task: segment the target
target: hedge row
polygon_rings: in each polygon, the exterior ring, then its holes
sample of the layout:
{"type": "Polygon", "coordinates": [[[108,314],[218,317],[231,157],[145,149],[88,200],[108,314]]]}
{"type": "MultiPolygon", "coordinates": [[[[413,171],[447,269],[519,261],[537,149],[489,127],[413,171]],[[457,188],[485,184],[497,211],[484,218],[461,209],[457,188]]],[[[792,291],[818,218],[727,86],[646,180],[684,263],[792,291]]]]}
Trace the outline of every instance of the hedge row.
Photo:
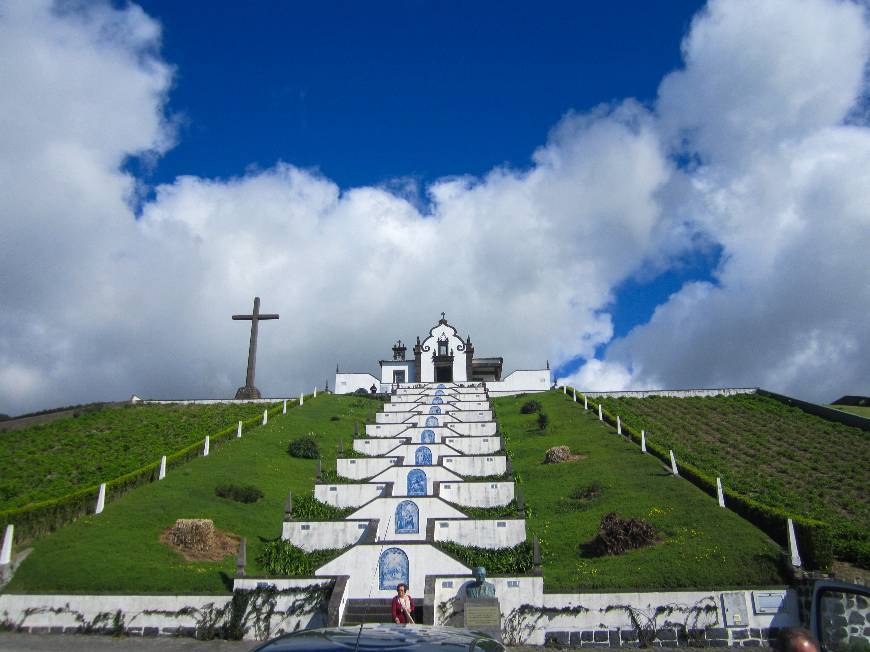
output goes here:
{"type": "MultiPolygon", "coordinates": [[[[802,562],[806,568],[827,571],[833,560],[833,539],[830,526],[826,523],[763,504],[753,499],[728,489],[723,488],[726,506],[763,531],[783,547],[788,547],[787,521],[790,517],[793,521],[802,562]]],[[[678,462],[679,474],[713,497],[717,497],[716,478],[690,464],[678,462]]],[[[657,457],[670,467],[670,451],[659,447],[655,442],[647,438],[646,443],[647,452],[657,457]]],[[[639,444],[641,440],[641,434],[621,420],[622,433],[639,444]]],[[[603,420],[616,428],[617,417],[611,414],[601,406],[603,420]]],[[[599,404],[587,398],[590,407],[598,411],[599,404]]],[[[581,392],[577,391],[578,401],[586,398],[581,392]]]]}
{"type": "MultiPolygon", "coordinates": [[[[0,524],[13,524],[15,528],[15,540],[18,545],[45,535],[82,516],[94,511],[99,490],[98,484],[61,497],[29,504],[23,507],[0,511],[0,524]]],[[[116,500],[134,488],[157,480],[160,464],[159,460],[106,482],[106,503],[116,500]]],[[[200,455],[203,448],[204,438],[167,455],[167,472],[200,455]]],[[[232,439],[237,434],[237,425],[233,425],[210,436],[210,451],[232,439]]],[[[262,424],[262,416],[243,421],[243,430],[255,428],[262,424]]],[[[278,415],[284,406],[279,404],[268,410],[270,416],[278,415]]],[[[298,406],[298,402],[288,403],[288,409],[298,406]]]]}

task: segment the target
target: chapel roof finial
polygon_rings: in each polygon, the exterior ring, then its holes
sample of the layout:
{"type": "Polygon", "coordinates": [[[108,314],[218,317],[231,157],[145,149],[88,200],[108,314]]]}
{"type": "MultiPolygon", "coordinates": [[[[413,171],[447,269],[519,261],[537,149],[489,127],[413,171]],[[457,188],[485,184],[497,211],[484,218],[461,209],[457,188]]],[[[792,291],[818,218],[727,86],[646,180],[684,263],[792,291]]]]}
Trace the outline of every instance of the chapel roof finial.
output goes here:
{"type": "Polygon", "coordinates": [[[447,320],[446,319],[446,314],[445,312],[441,312],[441,319],[438,323],[444,325],[448,324],[447,320]]]}
{"type": "Polygon", "coordinates": [[[546,369],[549,370],[550,368],[550,364],[548,359],[546,362],[546,369]]]}

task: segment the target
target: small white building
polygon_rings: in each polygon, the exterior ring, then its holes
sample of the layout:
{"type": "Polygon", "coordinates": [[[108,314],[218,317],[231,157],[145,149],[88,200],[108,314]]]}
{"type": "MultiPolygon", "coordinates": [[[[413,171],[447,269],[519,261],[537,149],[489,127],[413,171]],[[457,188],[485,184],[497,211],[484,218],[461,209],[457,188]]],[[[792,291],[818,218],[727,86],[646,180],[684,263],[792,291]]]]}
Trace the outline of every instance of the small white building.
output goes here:
{"type": "Polygon", "coordinates": [[[391,393],[400,385],[427,383],[483,383],[492,397],[529,392],[547,391],[551,385],[551,374],[549,368],[536,370],[517,370],[502,378],[503,357],[474,357],[475,349],[470,337],[462,338],[455,327],[449,324],[442,312],[442,317],[423,341],[418,337],[412,349],[413,359],[406,359],[407,347],[400,339],[392,346],[392,359],[379,360],[380,371],[378,375],[362,372],[343,373],[336,369],[335,392],[341,394],[362,390],[372,393],[391,393]]]}

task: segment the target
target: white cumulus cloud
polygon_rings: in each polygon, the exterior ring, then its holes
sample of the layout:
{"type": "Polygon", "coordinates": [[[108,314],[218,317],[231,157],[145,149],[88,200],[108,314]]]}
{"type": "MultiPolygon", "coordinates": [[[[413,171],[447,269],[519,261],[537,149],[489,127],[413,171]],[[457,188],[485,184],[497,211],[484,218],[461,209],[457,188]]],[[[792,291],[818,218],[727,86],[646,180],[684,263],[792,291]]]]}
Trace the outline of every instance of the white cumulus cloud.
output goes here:
{"type": "Polygon", "coordinates": [[[868,129],[847,117],[861,101],[868,44],[867,18],[856,4],[817,0],[798,3],[713,2],[694,22],[684,44],[685,68],[665,78],[653,110],[630,99],[583,114],[567,113],[524,169],[496,168],[484,176],[441,179],[422,190],[426,206],[394,184],[343,190],[322,175],[285,163],[225,180],[187,176],[158,187],[138,220],[129,207],[138,182],[121,167],[128,156],[160,156],[174,140],[165,108],[174,70],[159,54],[160,25],[134,5],[56,5],[46,2],[4,3],[0,18],[0,394],[0,412],[12,413],[74,402],[139,395],[179,397],[229,396],[244,380],[248,324],[229,320],[231,314],[249,311],[254,294],[262,297],[262,311],[280,313],[281,320],[262,323],[256,384],[268,395],[293,395],[331,377],[337,361],[344,370],[374,371],[394,340],[424,335],[443,309],[483,355],[504,355],[509,370],[590,357],[614,337],[608,309],[621,282],[663,270],[693,247],[717,243],[725,251],[713,283],[690,283],[658,309],[650,321],[608,347],[604,360],[592,360],[577,373],[578,385],[591,389],[660,385],[752,384],[827,399],[831,392],[854,391],[870,376],[870,344],[863,324],[870,301],[862,253],[868,250],[868,129]]]}

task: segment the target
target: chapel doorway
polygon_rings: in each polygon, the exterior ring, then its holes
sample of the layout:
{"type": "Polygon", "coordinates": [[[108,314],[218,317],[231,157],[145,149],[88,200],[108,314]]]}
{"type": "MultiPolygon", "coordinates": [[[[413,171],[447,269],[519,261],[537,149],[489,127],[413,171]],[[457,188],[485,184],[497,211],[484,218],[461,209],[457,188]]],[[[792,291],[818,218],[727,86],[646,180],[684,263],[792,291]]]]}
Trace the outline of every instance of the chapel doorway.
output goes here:
{"type": "Polygon", "coordinates": [[[435,382],[453,382],[453,370],[452,365],[449,366],[439,366],[435,367],[435,382]]]}

